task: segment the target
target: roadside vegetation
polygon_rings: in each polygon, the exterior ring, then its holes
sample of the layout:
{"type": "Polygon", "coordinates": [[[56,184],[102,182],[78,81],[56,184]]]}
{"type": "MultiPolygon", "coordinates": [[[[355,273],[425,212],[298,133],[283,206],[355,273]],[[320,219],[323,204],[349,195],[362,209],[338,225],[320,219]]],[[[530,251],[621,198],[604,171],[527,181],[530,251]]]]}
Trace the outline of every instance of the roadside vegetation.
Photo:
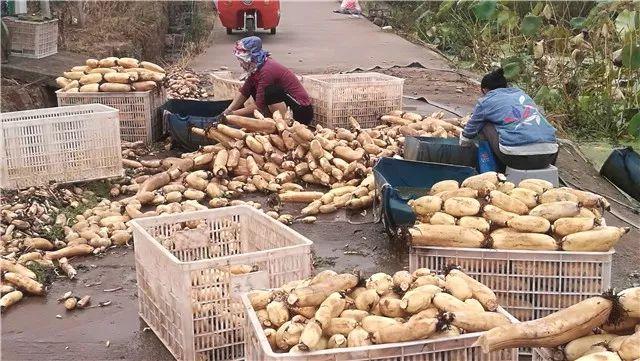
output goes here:
{"type": "MultiPolygon", "coordinates": [[[[169,2],[131,1],[67,1],[52,3],[52,11],[59,20],[59,45],[60,49],[100,58],[110,56],[143,58],[152,61],[160,61],[166,54],[166,36],[176,33],[184,36],[177,51],[188,56],[202,49],[208,41],[216,15],[214,2],[173,1],[169,2]]],[[[37,10],[37,4],[32,4],[33,10],[37,10]]]]}
{"type": "Polygon", "coordinates": [[[637,142],[640,128],[640,3],[629,1],[532,1],[528,2],[487,0],[465,1],[434,1],[390,2],[390,25],[409,36],[431,44],[461,67],[482,73],[502,65],[508,78],[533,96],[560,130],[581,139],[608,139],[616,143],[637,142]]]}

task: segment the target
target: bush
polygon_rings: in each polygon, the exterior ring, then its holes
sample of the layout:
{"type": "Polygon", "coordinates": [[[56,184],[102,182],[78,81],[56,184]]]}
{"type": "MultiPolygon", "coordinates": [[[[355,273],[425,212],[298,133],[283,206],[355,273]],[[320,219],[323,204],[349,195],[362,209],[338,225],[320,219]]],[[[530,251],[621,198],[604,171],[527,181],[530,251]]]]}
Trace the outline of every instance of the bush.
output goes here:
{"type": "Polygon", "coordinates": [[[628,1],[600,2],[569,1],[565,2],[535,1],[528,2],[487,0],[461,1],[448,0],[435,2],[391,2],[392,25],[436,46],[462,66],[485,72],[499,65],[505,69],[506,76],[514,83],[533,95],[559,128],[581,137],[607,137],[617,140],[621,136],[630,136],[640,125],[639,105],[640,91],[639,75],[640,63],[640,3],[628,1]]]}

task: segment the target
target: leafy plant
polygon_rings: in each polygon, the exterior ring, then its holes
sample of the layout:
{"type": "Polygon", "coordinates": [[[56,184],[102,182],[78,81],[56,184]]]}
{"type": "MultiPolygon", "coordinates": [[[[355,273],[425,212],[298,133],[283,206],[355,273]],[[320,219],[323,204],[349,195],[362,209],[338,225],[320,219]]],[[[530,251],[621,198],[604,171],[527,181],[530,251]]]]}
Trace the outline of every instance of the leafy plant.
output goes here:
{"type": "Polygon", "coordinates": [[[628,124],[628,130],[629,134],[637,138],[640,138],[640,112],[638,112],[631,118],[628,124]]]}
{"type": "Polygon", "coordinates": [[[569,22],[570,27],[571,25],[571,29],[575,30],[582,29],[584,26],[587,19],[584,17],[573,17],[569,22]]]}
{"type": "Polygon", "coordinates": [[[636,69],[640,68],[640,44],[633,44],[629,43],[624,46],[622,50],[622,64],[626,67],[632,69],[636,69]]]}
{"type": "Polygon", "coordinates": [[[529,36],[533,36],[538,32],[542,25],[542,18],[538,16],[532,15],[526,15],[522,20],[520,27],[523,34],[529,36]]]}
{"type": "Polygon", "coordinates": [[[483,20],[488,19],[492,17],[496,10],[496,6],[497,2],[496,0],[481,0],[475,4],[471,7],[474,14],[477,19],[483,20]]]}
{"type": "Polygon", "coordinates": [[[498,64],[504,68],[506,78],[532,95],[545,110],[549,118],[561,129],[581,137],[608,137],[617,141],[622,137],[638,137],[640,92],[640,2],[626,1],[502,1],[486,0],[460,1],[448,0],[436,2],[421,1],[407,2],[390,2],[393,12],[392,25],[435,45],[442,51],[457,61],[481,72],[489,71],[498,64]]]}

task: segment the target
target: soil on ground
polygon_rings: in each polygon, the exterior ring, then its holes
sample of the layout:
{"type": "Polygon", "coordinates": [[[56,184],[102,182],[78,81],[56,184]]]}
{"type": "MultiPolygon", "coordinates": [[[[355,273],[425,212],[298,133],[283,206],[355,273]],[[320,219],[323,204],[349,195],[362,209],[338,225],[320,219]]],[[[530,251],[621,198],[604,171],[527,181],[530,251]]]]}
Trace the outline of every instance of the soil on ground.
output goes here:
{"type": "Polygon", "coordinates": [[[471,113],[472,109],[480,95],[480,89],[478,85],[466,75],[451,69],[445,68],[426,68],[418,66],[413,67],[395,67],[377,70],[385,74],[405,79],[403,92],[407,96],[419,98],[423,97],[429,101],[446,106],[449,109],[463,116],[471,113]]]}
{"type": "Polygon", "coordinates": [[[621,242],[616,245],[612,265],[612,287],[620,289],[640,286],[640,229],[623,220],[627,220],[636,225],[640,225],[640,216],[637,209],[633,210],[633,205],[610,183],[606,179],[601,177],[592,165],[582,156],[578,150],[570,146],[563,146],[560,150],[557,165],[560,177],[565,181],[569,182],[568,186],[598,193],[610,199],[611,211],[604,214],[607,225],[622,227],[630,227],[630,232],[623,237],[621,242]],[[614,200],[626,205],[627,207],[621,205],[614,200]]]}
{"type": "Polygon", "coordinates": [[[52,90],[38,82],[34,83],[13,80],[13,79],[2,78],[2,91],[0,95],[0,112],[9,112],[33,109],[47,108],[56,106],[57,102],[52,90]]]}

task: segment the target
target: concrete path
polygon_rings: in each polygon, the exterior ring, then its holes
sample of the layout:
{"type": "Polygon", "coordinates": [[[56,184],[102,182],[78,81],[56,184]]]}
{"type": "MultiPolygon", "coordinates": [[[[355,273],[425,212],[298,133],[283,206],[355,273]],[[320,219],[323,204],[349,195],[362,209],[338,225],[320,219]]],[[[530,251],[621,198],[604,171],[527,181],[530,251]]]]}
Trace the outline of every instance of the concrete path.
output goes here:
{"type": "Polygon", "coordinates": [[[28,82],[40,82],[48,86],[57,88],[55,78],[61,76],[63,72],[67,71],[73,66],[80,65],[84,65],[87,56],[65,51],[62,51],[53,55],[39,59],[26,58],[14,56],[10,56],[8,63],[2,65],[2,76],[28,82]]]}
{"type": "MultiPolygon", "coordinates": [[[[384,68],[396,65],[404,66],[414,62],[419,62],[427,67],[448,68],[447,62],[436,53],[425,48],[414,44],[392,33],[385,32],[364,18],[356,18],[331,12],[339,6],[336,1],[281,1],[281,20],[275,36],[264,31],[258,34],[263,40],[263,47],[272,53],[272,57],[300,74],[346,71],[359,67],[365,69],[380,66],[384,68]]],[[[246,35],[241,33],[228,35],[222,25],[217,24],[211,46],[192,61],[191,66],[196,70],[203,71],[216,69],[226,65],[230,70],[239,72],[240,68],[232,54],[233,43],[246,35]]]]}

